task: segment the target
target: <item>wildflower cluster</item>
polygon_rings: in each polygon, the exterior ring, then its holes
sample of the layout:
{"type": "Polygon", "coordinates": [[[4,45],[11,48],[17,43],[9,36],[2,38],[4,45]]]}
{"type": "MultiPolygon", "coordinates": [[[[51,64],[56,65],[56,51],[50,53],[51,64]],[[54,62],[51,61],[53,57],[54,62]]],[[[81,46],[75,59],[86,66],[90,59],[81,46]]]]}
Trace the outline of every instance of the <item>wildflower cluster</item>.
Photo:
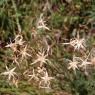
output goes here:
{"type": "MultiPolygon", "coordinates": [[[[57,94],[57,93],[53,95],[65,95],[64,91],[63,90],[68,91],[74,95],[89,95],[90,90],[88,88],[85,90],[86,86],[91,84],[91,87],[94,88],[95,86],[91,78],[91,83],[89,80],[90,74],[94,74],[93,75],[95,79],[95,74],[91,73],[95,70],[95,37],[94,33],[95,29],[89,30],[93,26],[90,27],[92,20],[89,16],[88,18],[89,13],[88,12],[91,8],[90,2],[92,4],[91,0],[7,0],[5,4],[5,0],[1,3],[2,0],[0,2],[0,6],[1,10],[0,17],[1,22],[0,25],[1,26],[0,31],[1,35],[0,36],[0,77],[0,84],[2,79],[8,82],[11,86],[19,88],[25,83],[25,85],[30,86],[37,89],[42,91],[42,94],[35,94],[38,95],[45,95],[43,91],[53,91],[58,92],[62,90],[62,93],[61,92],[57,94]],[[82,81],[86,81],[89,83],[85,86],[86,82],[82,81]],[[86,9],[88,10],[86,13],[86,9]],[[86,94],[84,93],[89,92],[86,94]],[[77,82],[78,79],[78,84],[77,82]],[[79,92],[81,93],[76,93],[79,92]]],[[[27,86],[24,91],[26,92],[26,88],[29,90],[27,86]]],[[[0,88],[2,88],[3,87],[1,83],[0,88]]],[[[27,95],[25,92],[24,94],[20,94],[23,95],[27,95]]],[[[2,92],[1,89],[0,92],[2,92]]],[[[29,92],[32,93],[32,91],[29,92]]]]}
{"type": "Polygon", "coordinates": [[[68,44],[72,46],[74,48],[74,52],[76,50],[80,51],[80,49],[86,50],[86,42],[85,38],[81,38],[79,37],[79,33],[78,33],[76,38],[70,39],[70,42],[68,43],[64,43],[64,45],[68,44]]]}
{"type": "Polygon", "coordinates": [[[74,54],[72,60],[67,59],[65,60],[68,60],[68,68],[69,70],[72,69],[76,75],[76,70],[80,70],[80,69],[84,70],[85,73],[87,73],[88,68],[89,68],[90,66],[91,68],[94,63],[95,54],[93,57],[91,57],[95,51],[95,49],[93,48],[88,52],[90,53],[86,52],[87,50],[86,47],[87,49],[86,43],[86,39],[82,38],[80,40],[79,35],[79,33],[78,33],[76,38],[72,39],[71,39],[69,43],[62,43],[65,45],[71,45],[74,49],[74,54]],[[87,53],[84,53],[86,55],[84,56],[77,56],[78,54],[78,52],[79,54],[81,50],[84,50],[82,51],[87,53]],[[75,53],[76,50],[77,53],[75,53]]]}
{"type": "MultiPolygon", "coordinates": [[[[13,69],[9,69],[11,68],[6,62],[6,69],[7,71],[1,73],[2,77],[4,74],[4,76],[8,76],[8,80],[9,84],[13,84],[17,87],[19,86],[18,83],[19,80],[20,82],[20,74],[21,76],[20,72],[18,72],[18,68],[20,69],[24,67],[22,66],[25,66],[25,70],[24,68],[22,75],[23,74],[26,79],[27,77],[27,81],[30,82],[37,82],[37,83],[39,86],[39,88],[50,88],[51,86],[51,80],[54,78],[49,76],[47,68],[46,69],[45,65],[49,65],[47,64],[52,62],[48,59],[49,52],[50,50],[50,46],[48,44],[47,39],[43,40],[45,43],[45,47],[47,48],[42,47],[40,47],[45,49],[39,50],[38,48],[37,52],[35,52],[35,48],[31,47],[27,41],[24,41],[24,39],[22,35],[22,33],[18,33],[20,34],[16,34],[13,40],[5,46],[7,50],[8,49],[9,49],[14,53],[11,56],[12,65],[14,66],[13,69]],[[35,53],[35,58],[33,57],[33,53],[35,53]],[[16,70],[17,72],[15,72],[16,70]],[[33,60],[30,60],[31,59],[33,60]]],[[[51,30],[46,26],[45,22],[47,22],[43,20],[43,14],[41,14],[39,19],[37,20],[37,24],[36,26],[37,30],[35,30],[36,32],[40,29],[42,29],[51,30]]],[[[39,43],[36,44],[39,45],[39,43]]]]}
{"type": "MultiPolygon", "coordinates": [[[[46,67],[47,66],[50,64],[50,66],[54,66],[54,68],[57,68],[53,64],[50,59],[50,55],[52,55],[54,49],[49,45],[46,36],[47,38],[47,34],[45,37],[40,36],[40,34],[38,33],[39,35],[35,35],[35,38],[33,39],[37,38],[35,42],[35,46],[36,44],[38,48],[36,50],[35,47],[31,46],[31,44],[26,41],[24,41],[24,39],[21,33],[18,34],[14,36],[16,37],[10,42],[10,43],[5,46],[6,48],[12,50],[13,53],[11,57],[12,62],[11,62],[13,65],[14,66],[13,69],[9,69],[10,65],[9,67],[7,63],[6,64],[6,71],[2,73],[1,74],[1,75],[8,76],[8,82],[14,84],[17,88],[18,86],[18,81],[20,81],[20,76],[18,75],[21,75],[18,71],[18,68],[21,69],[22,73],[27,80],[27,81],[31,83],[31,82],[39,85],[39,88],[50,88],[51,86],[51,80],[55,78],[51,77],[50,76],[48,70],[46,67]],[[40,41],[39,39],[41,39],[41,43],[40,41]],[[17,72],[15,72],[16,70],[17,72]],[[26,68],[23,68],[24,67],[26,68]]],[[[92,53],[95,52],[95,48],[88,52],[90,53],[86,52],[87,50],[86,38],[85,40],[84,36],[82,39],[80,36],[78,31],[77,35],[78,36],[71,39],[70,38],[70,42],[68,42],[62,43],[67,46],[68,45],[73,47],[74,53],[72,57],[72,60],[70,59],[65,58],[67,61],[68,62],[67,67],[68,70],[73,70],[76,75],[77,71],[78,70],[82,70],[86,73],[88,72],[88,68],[94,64],[95,64],[95,55],[92,53]],[[79,56],[81,50],[82,50],[84,54],[83,56],[79,56]],[[77,57],[78,52],[79,54],[77,57]],[[76,51],[77,53],[75,53],[76,51]]],[[[44,20],[43,19],[43,14],[41,14],[39,19],[37,20],[36,27],[36,33],[37,33],[39,29],[50,30],[46,25],[44,20]]],[[[30,36],[33,36],[33,32],[32,35],[30,36]]],[[[48,36],[49,38],[49,35],[48,36]]]]}
{"type": "Polygon", "coordinates": [[[48,89],[52,86],[51,85],[50,81],[55,78],[51,77],[49,77],[49,75],[46,69],[47,68],[41,67],[37,67],[37,68],[32,70],[32,72],[29,70],[25,71],[24,74],[27,78],[28,76],[28,81],[31,82],[35,83],[34,82],[37,84],[38,82],[39,88],[43,88],[48,89]]]}

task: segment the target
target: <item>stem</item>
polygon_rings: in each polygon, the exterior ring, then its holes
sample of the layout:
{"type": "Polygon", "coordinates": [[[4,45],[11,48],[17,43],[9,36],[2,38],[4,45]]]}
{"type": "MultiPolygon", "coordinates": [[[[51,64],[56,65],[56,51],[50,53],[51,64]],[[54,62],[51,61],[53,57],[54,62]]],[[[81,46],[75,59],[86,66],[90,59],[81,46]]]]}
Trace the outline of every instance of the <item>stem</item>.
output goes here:
{"type": "Polygon", "coordinates": [[[13,6],[16,16],[16,22],[18,29],[18,30],[21,34],[21,28],[18,17],[17,12],[17,8],[14,0],[11,0],[13,6]]]}

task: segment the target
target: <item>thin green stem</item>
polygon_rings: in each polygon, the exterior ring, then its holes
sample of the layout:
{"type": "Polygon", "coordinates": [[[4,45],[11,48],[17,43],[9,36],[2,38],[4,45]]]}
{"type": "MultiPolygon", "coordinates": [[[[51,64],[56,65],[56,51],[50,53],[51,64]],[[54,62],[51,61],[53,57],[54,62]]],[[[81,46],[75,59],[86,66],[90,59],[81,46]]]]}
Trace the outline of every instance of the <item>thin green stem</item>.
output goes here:
{"type": "Polygon", "coordinates": [[[17,8],[14,0],[11,0],[11,1],[13,5],[14,10],[16,15],[16,22],[18,29],[18,30],[21,34],[21,27],[19,21],[18,15],[17,12],[17,8]]]}

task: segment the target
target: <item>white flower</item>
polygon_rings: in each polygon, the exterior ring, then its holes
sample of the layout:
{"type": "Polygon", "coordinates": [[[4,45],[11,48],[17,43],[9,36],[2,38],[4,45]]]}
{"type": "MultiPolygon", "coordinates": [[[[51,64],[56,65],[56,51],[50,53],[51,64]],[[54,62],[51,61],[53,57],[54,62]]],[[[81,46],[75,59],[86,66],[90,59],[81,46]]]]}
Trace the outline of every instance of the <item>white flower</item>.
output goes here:
{"type": "Polygon", "coordinates": [[[92,63],[88,61],[87,60],[87,59],[83,60],[82,61],[82,62],[80,66],[81,67],[85,69],[86,71],[87,65],[91,65],[92,63]]]}
{"type": "Polygon", "coordinates": [[[42,29],[51,30],[46,26],[45,22],[47,21],[44,21],[43,16],[43,14],[41,14],[40,17],[37,22],[37,27],[38,29],[42,29]]]}
{"type": "Polygon", "coordinates": [[[69,65],[68,69],[72,69],[76,74],[76,69],[78,69],[78,65],[79,63],[77,59],[79,58],[74,56],[72,62],[70,59],[69,61],[68,65],[69,63],[69,65]]]}
{"type": "Polygon", "coordinates": [[[48,73],[46,70],[44,77],[41,77],[42,80],[40,81],[39,86],[41,88],[50,88],[50,81],[55,78],[51,77],[50,76],[49,78],[48,73]]]}
{"type": "Polygon", "coordinates": [[[30,80],[35,79],[37,82],[39,79],[37,75],[37,73],[36,75],[34,70],[33,68],[32,75],[27,75],[31,78],[27,81],[32,81],[30,80]]]}
{"type": "Polygon", "coordinates": [[[80,39],[78,34],[77,38],[71,39],[69,43],[62,43],[64,44],[68,44],[74,47],[74,50],[78,50],[79,51],[81,49],[86,50],[85,46],[86,48],[86,42],[84,38],[82,38],[80,39]]]}
{"type": "Polygon", "coordinates": [[[14,77],[18,75],[13,71],[17,68],[15,67],[12,69],[10,70],[6,65],[6,70],[8,70],[0,74],[3,75],[8,76],[8,80],[11,81],[9,80],[16,78],[14,77]]]}
{"type": "Polygon", "coordinates": [[[46,68],[44,67],[38,67],[37,70],[38,74],[43,74],[46,70],[46,68]]]}
{"type": "Polygon", "coordinates": [[[17,44],[16,43],[12,43],[10,40],[10,43],[5,46],[6,47],[11,48],[14,52],[17,51],[17,44]]]}
{"type": "Polygon", "coordinates": [[[90,55],[90,52],[87,57],[84,59],[79,59],[81,60],[81,64],[80,67],[82,67],[86,72],[87,66],[93,64],[89,61],[88,60],[88,59],[90,55]]]}
{"type": "Polygon", "coordinates": [[[32,63],[30,64],[32,65],[38,63],[39,61],[42,66],[43,64],[44,63],[50,62],[49,59],[45,58],[49,55],[47,53],[46,56],[44,51],[42,52],[38,52],[37,57],[37,59],[32,63]]]}
{"type": "Polygon", "coordinates": [[[79,50],[78,51],[81,49],[85,50],[85,39],[83,38],[81,39],[76,39],[76,44],[74,46],[75,50],[79,50]]]}
{"type": "Polygon", "coordinates": [[[28,56],[29,57],[31,57],[31,55],[27,53],[27,45],[24,47],[25,48],[20,51],[21,58],[22,60],[28,56]]]}
{"type": "Polygon", "coordinates": [[[10,41],[11,42],[4,47],[9,47],[10,48],[14,51],[17,51],[17,45],[23,45],[25,41],[23,41],[23,37],[20,35],[16,35],[15,39],[13,40],[14,42],[13,43],[10,41]]]}

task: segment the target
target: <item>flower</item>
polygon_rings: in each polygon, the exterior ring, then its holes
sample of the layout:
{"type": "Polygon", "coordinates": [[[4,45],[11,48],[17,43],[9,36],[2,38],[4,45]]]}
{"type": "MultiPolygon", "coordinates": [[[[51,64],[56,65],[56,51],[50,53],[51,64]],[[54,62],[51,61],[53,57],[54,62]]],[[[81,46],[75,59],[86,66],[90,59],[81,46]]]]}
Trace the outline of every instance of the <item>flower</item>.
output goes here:
{"type": "Polygon", "coordinates": [[[30,77],[29,81],[32,81],[30,80],[35,79],[37,81],[40,79],[37,77],[37,73],[36,75],[34,70],[33,68],[32,75],[27,75],[30,77]]]}
{"type": "Polygon", "coordinates": [[[29,57],[31,57],[31,55],[27,53],[27,44],[24,48],[24,50],[23,48],[20,52],[19,50],[21,57],[22,60],[21,61],[28,56],[29,57]]]}
{"type": "Polygon", "coordinates": [[[86,50],[85,45],[86,47],[85,40],[86,39],[82,38],[80,39],[79,35],[78,33],[77,38],[71,39],[69,43],[62,43],[64,44],[68,44],[74,47],[74,50],[78,50],[79,51],[81,49],[86,50]]]}
{"type": "Polygon", "coordinates": [[[32,65],[38,63],[39,61],[42,66],[43,64],[44,63],[50,62],[49,59],[45,58],[49,55],[47,53],[46,56],[44,51],[42,52],[38,52],[37,57],[37,59],[32,63],[30,64],[32,65]]]}
{"type": "Polygon", "coordinates": [[[46,70],[46,68],[44,67],[37,67],[37,70],[38,74],[41,74],[45,72],[46,70]]]}
{"type": "Polygon", "coordinates": [[[85,46],[85,39],[83,38],[81,39],[76,39],[76,42],[74,46],[74,49],[79,51],[81,49],[85,50],[86,49],[85,46]]]}
{"type": "Polygon", "coordinates": [[[70,60],[68,69],[72,69],[76,74],[76,69],[78,69],[78,65],[79,63],[77,59],[79,58],[74,56],[72,62],[70,59],[69,62],[70,60]]]}
{"type": "Polygon", "coordinates": [[[81,59],[80,58],[81,62],[80,68],[81,66],[84,70],[85,68],[85,72],[87,68],[87,65],[91,65],[92,64],[89,60],[88,62],[88,59],[91,53],[89,53],[87,57],[85,59],[81,59]]]}
{"type": "Polygon", "coordinates": [[[41,14],[40,17],[37,22],[37,29],[42,29],[51,30],[46,26],[45,22],[47,21],[44,21],[43,16],[43,14],[41,14]]]}
{"type": "Polygon", "coordinates": [[[13,43],[10,41],[11,42],[4,47],[8,47],[11,48],[14,52],[17,51],[17,46],[20,45],[24,45],[22,44],[26,41],[23,41],[23,37],[22,36],[18,34],[17,36],[16,34],[14,41],[13,39],[14,42],[13,43]]]}
{"type": "Polygon", "coordinates": [[[11,81],[9,80],[16,78],[14,77],[18,75],[13,71],[17,68],[15,67],[12,69],[10,70],[6,65],[6,70],[8,70],[0,74],[3,75],[8,76],[8,80],[11,81]]]}
{"type": "Polygon", "coordinates": [[[10,40],[10,43],[5,46],[6,47],[11,48],[14,52],[17,51],[17,47],[16,43],[12,43],[10,40]]]}
{"type": "Polygon", "coordinates": [[[82,62],[80,66],[81,67],[85,69],[86,70],[87,65],[91,65],[92,63],[88,61],[87,60],[87,59],[83,60],[82,61],[82,62]]]}
{"type": "Polygon", "coordinates": [[[55,78],[51,77],[49,77],[48,74],[47,70],[42,78],[41,76],[41,79],[43,80],[40,81],[39,86],[41,88],[50,88],[50,81],[55,78]]]}

